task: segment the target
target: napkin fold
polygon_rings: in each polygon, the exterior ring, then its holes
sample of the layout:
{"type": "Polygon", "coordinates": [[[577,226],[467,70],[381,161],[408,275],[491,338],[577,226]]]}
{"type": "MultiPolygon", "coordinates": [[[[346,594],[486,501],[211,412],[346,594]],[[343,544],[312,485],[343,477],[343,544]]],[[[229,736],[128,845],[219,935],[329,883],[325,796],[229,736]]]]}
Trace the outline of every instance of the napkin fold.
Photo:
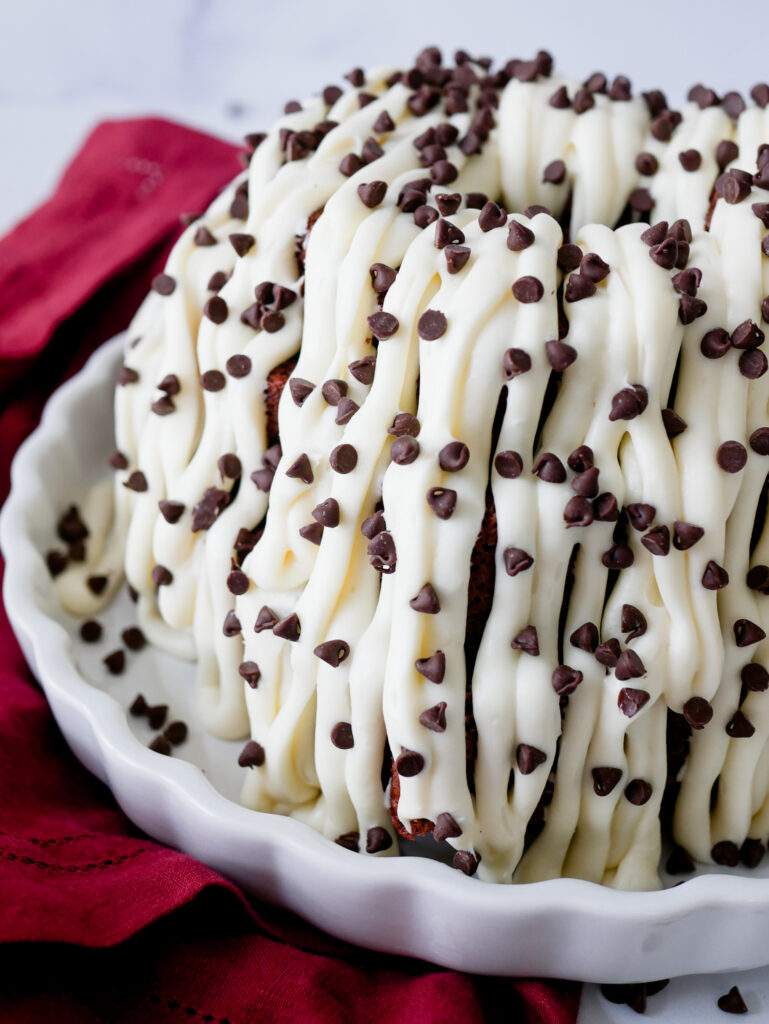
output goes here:
{"type": "MultiPolygon", "coordinates": [[[[393,1024],[501,1021],[540,1024],[574,1024],[580,989],[575,983],[479,978],[418,962],[357,949],[324,934],[289,913],[248,898],[235,885],[195,859],[148,839],[125,818],[106,787],[90,775],[69,751],[13,636],[4,608],[0,604],[0,939],[4,949],[0,986],[0,1021],[211,1021],[223,1024],[353,1021],[393,1024]]],[[[180,230],[180,214],[202,211],[239,169],[236,146],[159,118],[100,123],[66,170],[53,196],[0,242],[0,503],[7,497],[12,454],[36,424],[48,393],[82,365],[93,349],[126,326],[180,230]]]]}

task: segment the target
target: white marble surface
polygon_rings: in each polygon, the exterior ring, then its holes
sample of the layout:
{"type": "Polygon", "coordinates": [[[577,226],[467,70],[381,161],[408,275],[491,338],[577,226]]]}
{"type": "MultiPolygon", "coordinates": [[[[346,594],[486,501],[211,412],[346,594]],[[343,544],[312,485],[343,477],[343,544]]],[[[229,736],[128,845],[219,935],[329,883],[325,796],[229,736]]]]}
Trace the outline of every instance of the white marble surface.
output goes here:
{"type": "MultiPolygon", "coordinates": [[[[0,234],[42,201],[90,128],[102,118],[154,113],[175,118],[234,139],[269,124],[287,99],[306,95],[339,78],[353,66],[392,62],[404,65],[422,45],[436,43],[449,52],[458,47],[504,59],[548,47],[564,71],[582,78],[595,69],[628,74],[638,88],[662,87],[674,101],[699,78],[717,90],[748,89],[755,80],[769,77],[766,56],[767,0],[745,0],[738,6],[707,0],[694,4],[657,0],[634,3],[613,0],[530,2],[518,0],[445,0],[434,7],[403,0],[368,5],[347,1],[259,0],[35,0],[0,0],[0,133],[1,145],[0,234]]],[[[748,1019],[769,1020],[769,969],[738,975],[680,979],[649,1001],[648,1019],[676,1023],[729,1019],[716,1008],[716,998],[737,981],[749,1007],[748,1019]]],[[[579,1024],[622,1024],[639,1018],[629,1009],[608,1004],[593,986],[587,986],[583,999],[579,1024]]]]}

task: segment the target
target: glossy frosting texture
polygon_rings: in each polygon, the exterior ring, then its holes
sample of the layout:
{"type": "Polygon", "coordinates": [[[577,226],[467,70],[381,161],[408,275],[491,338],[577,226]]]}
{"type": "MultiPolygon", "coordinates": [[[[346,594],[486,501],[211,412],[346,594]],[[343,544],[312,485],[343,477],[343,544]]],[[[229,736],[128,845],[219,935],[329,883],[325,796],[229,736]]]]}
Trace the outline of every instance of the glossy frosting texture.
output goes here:
{"type": "Polygon", "coordinates": [[[769,835],[769,712],[761,674],[766,648],[769,542],[763,522],[768,382],[762,350],[762,302],[769,289],[762,246],[766,217],[760,146],[769,134],[762,92],[745,108],[695,91],[679,113],[654,94],[633,98],[624,80],[571,83],[553,74],[547,57],[509,64],[501,74],[464,59],[450,72],[428,50],[405,76],[388,69],[352,76],[353,89],[327,91],[285,115],[256,148],[247,171],[182,235],[133,324],[116,397],[117,472],[111,502],[103,488],[81,504],[91,532],[86,559],[57,576],[58,596],[74,613],[91,614],[126,578],[137,593],[140,623],[154,642],[198,662],[199,711],[208,728],[227,738],[246,737],[244,801],[253,808],[295,815],[349,848],[382,855],[397,853],[396,833],[432,830],[456,849],[455,866],[489,880],[522,882],[568,874],[623,888],[657,887],[663,795],[681,785],[675,808],[675,838],[698,860],[724,862],[747,840],[769,835]],[[685,766],[665,755],[671,728],[691,747],[685,766]],[[277,366],[289,377],[273,421],[277,366]],[[98,596],[85,583],[97,568],[109,582],[98,596]],[[476,616],[482,586],[489,612],[476,616]]]}

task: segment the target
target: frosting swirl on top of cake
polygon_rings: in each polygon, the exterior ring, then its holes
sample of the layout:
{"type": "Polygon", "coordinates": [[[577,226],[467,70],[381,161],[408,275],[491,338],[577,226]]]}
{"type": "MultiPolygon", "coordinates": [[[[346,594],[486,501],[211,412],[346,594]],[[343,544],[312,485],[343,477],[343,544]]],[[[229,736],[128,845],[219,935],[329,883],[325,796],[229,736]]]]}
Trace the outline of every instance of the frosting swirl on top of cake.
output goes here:
{"type": "Polygon", "coordinates": [[[554,75],[546,53],[496,72],[462,55],[453,69],[428,49],[410,71],[353,72],[347,92],[332,87],[289,111],[257,145],[248,168],[180,238],[131,327],[116,396],[117,473],[112,508],[100,488],[83,506],[93,534],[86,561],[56,576],[59,597],[73,612],[90,613],[126,579],[138,594],[140,625],[156,643],[198,662],[199,710],[206,727],[229,739],[248,735],[260,752],[247,771],[243,800],[253,808],[295,815],[351,849],[396,853],[395,832],[433,831],[456,848],[455,866],[486,879],[528,881],[568,874],[628,889],[658,886],[661,805],[669,780],[665,734],[676,728],[690,745],[675,807],[675,838],[698,860],[726,862],[743,841],[769,835],[769,708],[765,694],[769,534],[763,529],[769,382],[762,348],[769,279],[763,252],[769,214],[768,95],[757,86],[751,105],[696,87],[678,112],[657,92],[633,98],[628,81],[595,75],[581,85],[554,75]],[[96,564],[109,582],[100,597],[83,585],[96,564]],[[274,421],[274,393],[288,375],[274,421]]]}

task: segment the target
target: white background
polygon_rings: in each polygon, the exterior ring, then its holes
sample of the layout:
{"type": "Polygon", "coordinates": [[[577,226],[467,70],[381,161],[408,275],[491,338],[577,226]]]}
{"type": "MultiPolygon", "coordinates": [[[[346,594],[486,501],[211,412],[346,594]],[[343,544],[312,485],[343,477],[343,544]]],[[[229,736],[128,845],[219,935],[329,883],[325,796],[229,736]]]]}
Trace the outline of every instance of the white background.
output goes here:
{"type": "MultiPolygon", "coordinates": [[[[747,92],[755,81],[769,78],[769,2],[651,0],[550,0],[445,0],[438,6],[395,0],[368,2],[273,0],[0,0],[0,235],[43,200],[91,127],[100,119],[158,113],[233,138],[268,127],[287,99],[304,97],[339,79],[354,65],[407,64],[424,44],[438,44],[449,54],[459,47],[504,61],[513,56],[528,57],[541,47],[551,50],[561,71],[582,79],[595,70],[629,75],[638,89],[663,88],[674,105],[698,79],[720,92],[733,88],[747,92]]],[[[648,1020],[680,1023],[730,1019],[716,1008],[715,999],[738,980],[749,1007],[749,1019],[769,1020],[769,969],[748,974],[676,981],[649,1002],[648,1020]]],[[[591,985],[585,991],[579,1024],[638,1021],[632,1010],[607,1004],[591,985]]]]}

